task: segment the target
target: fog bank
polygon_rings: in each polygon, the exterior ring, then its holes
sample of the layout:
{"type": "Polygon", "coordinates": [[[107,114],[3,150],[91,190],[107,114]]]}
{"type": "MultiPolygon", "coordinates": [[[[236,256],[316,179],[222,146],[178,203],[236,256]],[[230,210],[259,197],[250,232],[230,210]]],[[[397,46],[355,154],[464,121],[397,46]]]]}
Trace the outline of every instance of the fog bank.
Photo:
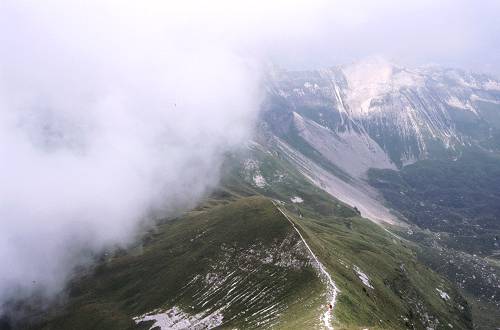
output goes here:
{"type": "Polygon", "coordinates": [[[153,210],[161,210],[164,215],[193,206],[201,196],[217,182],[219,166],[224,152],[237,147],[248,138],[260,103],[258,66],[255,62],[238,55],[231,41],[215,44],[205,42],[216,29],[198,29],[190,36],[183,32],[184,25],[169,19],[178,17],[167,13],[168,6],[159,8],[156,2],[140,7],[110,2],[39,2],[7,1],[0,4],[0,37],[2,52],[0,58],[0,236],[0,314],[4,303],[12,299],[28,297],[34,293],[50,298],[61,290],[75,267],[87,263],[90,255],[115,246],[124,246],[133,240],[139,226],[153,210]]]}

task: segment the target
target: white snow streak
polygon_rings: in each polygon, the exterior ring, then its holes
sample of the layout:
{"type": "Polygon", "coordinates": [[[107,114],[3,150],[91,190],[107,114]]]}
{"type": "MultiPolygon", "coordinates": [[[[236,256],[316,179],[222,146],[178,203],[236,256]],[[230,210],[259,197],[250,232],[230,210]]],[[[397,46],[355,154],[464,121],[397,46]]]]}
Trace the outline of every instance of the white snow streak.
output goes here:
{"type": "Polygon", "coordinates": [[[255,176],[254,174],[253,180],[254,184],[259,188],[263,188],[265,187],[267,183],[264,177],[260,174],[256,174],[255,176]]]}
{"type": "Polygon", "coordinates": [[[355,266],[353,267],[358,276],[358,277],[364,285],[372,289],[374,289],[374,287],[370,284],[369,277],[363,272],[361,270],[358,266],[355,266]]]}
{"type": "Polygon", "coordinates": [[[294,196],[294,197],[290,199],[292,203],[296,203],[295,204],[299,203],[303,203],[303,199],[302,198],[298,196],[294,196]]]}
{"type": "Polygon", "coordinates": [[[178,307],[175,306],[167,311],[162,311],[158,309],[142,315],[132,318],[137,324],[148,321],[155,321],[149,329],[160,328],[160,330],[169,330],[192,329],[211,329],[222,325],[223,315],[218,311],[205,315],[203,312],[192,316],[184,312],[178,307]]]}
{"type": "Polygon", "coordinates": [[[436,289],[438,292],[441,298],[447,301],[448,300],[450,300],[450,296],[445,292],[444,291],[439,289],[440,288],[436,288],[436,289]]]}

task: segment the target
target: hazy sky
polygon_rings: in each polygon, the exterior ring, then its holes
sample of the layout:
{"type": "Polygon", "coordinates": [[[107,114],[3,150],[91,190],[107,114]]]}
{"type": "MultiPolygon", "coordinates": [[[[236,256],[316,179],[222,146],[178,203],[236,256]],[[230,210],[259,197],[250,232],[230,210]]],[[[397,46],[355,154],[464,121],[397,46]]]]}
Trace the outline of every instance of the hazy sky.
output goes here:
{"type": "Polygon", "coordinates": [[[344,1],[340,0],[318,5],[326,8],[319,12],[317,26],[309,32],[309,36],[296,45],[285,32],[282,37],[286,44],[284,48],[274,50],[273,57],[276,61],[281,61],[290,66],[307,67],[327,66],[333,64],[340,64],[373,55],[380,55],[397,61],[414,65],[431,63],[500,74],[500,21],[498,17],[500,10],[500,0],[410,0],[406,1],[388,0],[370,1],[356,0],[344,1]]]}
{"type": "Polygon", "coordinates": [[[50,297],[63,288],[74,267],[86,262],[88,255],[115,246],[128,245],[152,210],[162,209],[164,215],[192,206],[208,190],[216,184],[223,153],[241,146],[249,138],[262,96],[260,88],[261,63],[272,61],[284,67],[298,68],[336,65],[373,55],[382,55],[400,62],[417,64],[438,63],[499,73],[499,1],[446,0],[442,1],[245,0],[179,1],[157,0],[134,1],[120,0],[0,0],[0,264],[9,266],[0,268],[0,314],[4,302],[16,297],[28,297],[35,292],[50,297]]]}
{"type": "MultiPolygon", "coordinates": [[[[95,1],[86,2],[77,0],[63,6],[59,0],[47,0],[42,9],[32,1],[21,0],[17,1],[5,0],[0,3],[1,8],[19,11],[34,11],[49,18],[55,18],[59,29],[84,25],[92,31],[93,26],[110,28],[116,23],[105,15],[110,14],[113,18],[122,17],[120,24],[132,34],[137,33],[133,28],[145,24],[170,31],[165,34],[165,39],[179,47],[194,47],[201,44],[225,45],[247,57],[271,60],[285,67],[298,68],[319,67],[345,63],[375,55],[412,65],[427,64],[439,64],[489,72],[500,73],[500,21],[497,16],[500,11],[500,1],[496,0],[374,0],[263,0],[167,1],[148,0],[140,4],[129,1],[108,0],[96,6],[95,1]],[[156,23],[149,22],[151,16],[156,23]]],[[[5,15],[0,23],[0,27],[16,19],[15,15],[5,15]]],[[[98,31],[94,31],[96,39],[102,39],[98,31]]],[[[9,31],[14,38],[17,32],[9,31]]]]}

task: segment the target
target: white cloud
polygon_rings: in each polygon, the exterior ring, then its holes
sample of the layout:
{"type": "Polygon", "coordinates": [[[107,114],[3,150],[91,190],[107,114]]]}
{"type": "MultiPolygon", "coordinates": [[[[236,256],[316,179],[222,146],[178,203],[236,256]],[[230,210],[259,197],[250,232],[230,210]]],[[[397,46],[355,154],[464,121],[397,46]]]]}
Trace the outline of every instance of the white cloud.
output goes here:
{"type": "Polygon", "coordinates": [[[177,16],[167,15],[168,5],[157,13],[153,9],[141,11],[141,7],[122,7],[119,3],[84,2],[72,4],[50,0],[46,2],[3,2],[0,12],[0,37],[2,52],[0,60],[0,214],[0,303],[37,292],[49,296],[60,290],[75,266],[85,262],[89,252],[97,252],[107,247],[126,244],[133,238],[140,223],[152,210],[161,208],[167,213],[193,205],[205,191],[216,183],[222,153],[237,146],[249,136],[260,101],[258,89],[259,76],[254,63],[236,54],[229,42],[213,45],[201,40],[215,31],[211,28],[198,27],[194,36],[183,34],[177,16]]]}

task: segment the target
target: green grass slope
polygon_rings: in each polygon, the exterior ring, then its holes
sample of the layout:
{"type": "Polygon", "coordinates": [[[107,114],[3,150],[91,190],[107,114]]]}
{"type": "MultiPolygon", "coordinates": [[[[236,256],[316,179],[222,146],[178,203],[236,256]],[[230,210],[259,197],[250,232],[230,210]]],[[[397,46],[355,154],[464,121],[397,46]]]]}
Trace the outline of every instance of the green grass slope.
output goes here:
{"type": "Polygon", "coordinates": [[[63,306],[52,308],[35,327],[45,329],[151,329],[163,312],[180,322],[187,322],[187,329],[214,327],[232,329],[274,328],[279,329],[323,329],[320,319],[328,302],[327,287],[318,274],[317,266],[296,231],[274,204],[273,200],[280,201],[280,206],[293,222],[340,289],[334,310],[333,326],[337,329],[468,329],[472,327],[469,306],[452,284],[418,262],[415,245],[391,234],[378,225],[360,217],[356,210],[340,202],[313,185],[278,155],[256,145],[243,154],[230,155],[224,167],[222,184],[201,206],[174,220],[164,220],[145,236],[136,248],[109,256],[94,269],[74,280],[69,289],[69,298],[63,306]],[[134,317],[145,320],[136,324],[134,317]]]}
{"type": "MultiPolygon", "coordinates": [[[[223,318],[219,323],[222,328],[244,327],[248,328],[267,327],[278,324],[282,327],[313,328],[317,326],[324,289],[297,234],[270,201],[261,197],[248,197],[194,211],[179,219],[163,223],[145,237],[141,254],[131,253],[116,256],[98,266],[93,272],[75,281],[71,287],[71,297],[67,307],[53,312],[43,324],[42,329],[132,329],[137,327],[131,318],[156,310],[167,311],[174,307],[191,316],[200,314],[204,316],[220,314],[223,318]]],[[[153,321],[138,324],[144,328],[149,328],[153,321]]]]}
{"type": "Polygon", "coordinates": [[[425,329],[429,328],[440,329],[464,329],[471,328],[471,319],[467,303],[451,284],[419,262],[414,252],[415,247],[391,235],[376,224],[357,216],[347,218],[334,215],[320,216],[304,204],[288,213],[295,214],[295,220],[313,249],[331,273],[341,291],[335,312],[337,329],[361,328],[380,329],[425,329]],[[368,285],[362,281],[363,273],[368,280],[368,285]],[[440,291],[447,294],[446,298],[441,297],[440,291]]]}

